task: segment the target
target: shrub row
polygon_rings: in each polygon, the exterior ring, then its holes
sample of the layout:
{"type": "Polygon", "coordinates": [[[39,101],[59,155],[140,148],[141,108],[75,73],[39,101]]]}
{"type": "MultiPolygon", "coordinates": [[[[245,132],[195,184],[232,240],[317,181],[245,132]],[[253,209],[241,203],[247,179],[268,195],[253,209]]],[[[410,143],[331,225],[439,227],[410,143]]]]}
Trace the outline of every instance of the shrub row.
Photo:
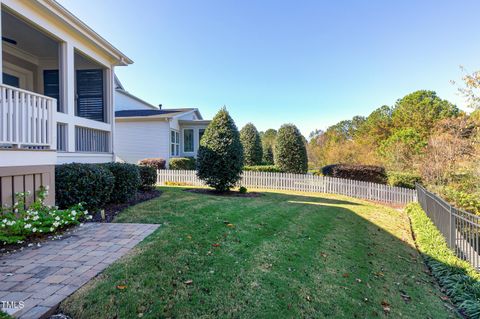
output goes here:
{"type": "Polygon", "coordinates": [[[156,170],[150,167],[137,166],[133,164],[121,163],[87,164],[74,163],[68,164],[58,165],[55,170],[56,188],[56,200],[59,207],[62,208],[68,207],[79,203],[83,203],[87,209],[94,210],[105,207],[107,203],[122,203],[127,202],[133,198],[136,194],[137,190],[152,188],[156,181],[156,170]]]}
{"type": "Polygon", "coordinates": [[[330,165],[322,167],[322,174],[326,176],[356,180],[375,183],[386,184],[387,182],[387,175],[385,170],[383,167],[366,165],[335,164],[334,164],[330,165]]]}
{"type": "Polygon", "coordinates": [[[171,158],[169,161],[169,169],[174,170],[195,170],[196,168],[196,159],[192,157],[179,157],[177,158],[171,158]]]}
{"type": "Polygon", "coordinates": [[[406,212],[410,218],[417,245],[432,273],[436,278],[447,294],[458,308],[462,314],[469,318],[479,318],[480,314],[480,276],[471,265],[455,256],[455,255],[448,247],[444,238],[432,222],[427,216],[418,203],[411,203],[406,208],[406,212]]]}
{"type": "Polygon", "coordinates": [[[257,165],[255,166],[244,166],[243,169],[245,171],[266,172],[275,172],[279,173],[283,172],[278,166],[272,165],[257,165]]]}
{"type": "Polygon", "coordinates": [[[160,158],[146,158],[139,161],[138,160],[138,165],[145,166],[149,166],[154,168],[158,170],[165,169],[166,165],[166,161],[164,159],[160,158]]]}
{"type": "Polygon", "coordinates": [[[388,184],[391,186],[403,187],[413,189],[415,189],[415,184],[417,183],[421,183],[421,176],[415,174],[403,172],[397,172],[391,171],[387,173],[388,180],[388,184]]]}

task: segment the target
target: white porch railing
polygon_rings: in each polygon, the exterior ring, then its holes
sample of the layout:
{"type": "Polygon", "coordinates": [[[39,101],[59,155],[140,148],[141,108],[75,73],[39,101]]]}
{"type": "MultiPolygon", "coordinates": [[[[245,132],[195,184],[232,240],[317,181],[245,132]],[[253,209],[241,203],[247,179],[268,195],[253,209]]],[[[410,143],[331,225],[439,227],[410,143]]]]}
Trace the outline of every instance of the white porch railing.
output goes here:
{"type": "Polygon", "coordinates": [[[56,110],[57,100],[52,98],[39,94],[2,84],[0,84],[0,144],[15,147],[39,147],[51,149],[56,149],[56,125],[54,117],[56,110]]]}

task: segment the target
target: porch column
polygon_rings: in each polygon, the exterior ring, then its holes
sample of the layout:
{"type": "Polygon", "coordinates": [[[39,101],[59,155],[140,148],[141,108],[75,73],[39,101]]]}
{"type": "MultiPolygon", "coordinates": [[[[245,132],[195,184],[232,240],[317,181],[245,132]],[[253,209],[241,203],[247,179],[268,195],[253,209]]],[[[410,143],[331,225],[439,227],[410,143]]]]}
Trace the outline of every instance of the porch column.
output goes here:
{"type": "Polygon", "coordinates": [[[115,162],[114,138],[115,132],[115,95],[114,70],[114,66],[112,65],[105,70],[106,86],[106,93],[105,91],[107,97],[106,102],[107,122],[111,124],[110,143],[110,151],[113,155],[113,159],[115,162]]]}
{"type": "MultiPolygon", "coordinates": [[[[60,84],[60,90],[62,105],[62,112],[67,114],[73,118],[75,114],[75,78],[74,47],[71,42],[62,42],[60,45],[60,84]]],[[[75,127],[73,122],[67,123],[67,152],[75,152],[75,127]]]]}

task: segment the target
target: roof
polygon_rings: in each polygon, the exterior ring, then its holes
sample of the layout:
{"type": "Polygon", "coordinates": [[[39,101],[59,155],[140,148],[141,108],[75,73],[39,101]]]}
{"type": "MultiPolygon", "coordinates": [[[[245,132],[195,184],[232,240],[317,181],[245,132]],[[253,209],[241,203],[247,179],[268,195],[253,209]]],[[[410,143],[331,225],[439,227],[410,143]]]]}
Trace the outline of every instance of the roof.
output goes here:
{"type": "Polygon", "coordinates": [[[109,53],[113,57],[119,62],[118,65],[126,65],[131,64],[134,62],[124,54],[105,39],[102,37],[86,24],[73,14],[55,0],[42,0],[35,2],[41,5],[67,23],[72,27],[78,32],[87,38],[91,40],[98,46],[109,53]]]}
{"type": "Polygon", "coordinates": [[[115,117],[126,118],[133,117],[156,118],[169,118],[185,113],[190,112],[196,110],[193,108],[184,108],[180,109],[173,109],[147,110],[149,109],[141,110],[124,110],[115,112],[115,117]]]}

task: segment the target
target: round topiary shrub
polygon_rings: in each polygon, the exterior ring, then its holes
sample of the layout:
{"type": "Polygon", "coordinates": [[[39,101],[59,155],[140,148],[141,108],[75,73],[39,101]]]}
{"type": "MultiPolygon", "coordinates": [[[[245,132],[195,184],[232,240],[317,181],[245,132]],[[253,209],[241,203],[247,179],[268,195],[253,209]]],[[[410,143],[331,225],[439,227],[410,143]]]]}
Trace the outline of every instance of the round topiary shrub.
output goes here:
{"type": "Polygon", "coordinates": [[[157,180],[157,170],[154,168],[150,166],[140,166],[138,167],[140,175],[141,183],[140,189],[143,190],[150,190],[154,188],[156,184],[157,180]]]}
{"type": "Polygon", "coordinates": [[[104,207],[110,201],[110,197],[115,183],[115,179],[112,173],[106,168],[100,165],[92,164],[84,164],[74,163],[72,164],[65,164],[56,166],[55,171],[55,182],[56,202],[59,207],[63,209],[81,203],[89,210],[95,210],[104,207]]]}
{"type": "Polygon", "coordinates": [[[238,130],[233,120],[225,108],[222,108],[213,119],[207,128],[200,142],[197,158],[197,176],[219,192],[224,192],[235,186],[235,185],[241,177],[243,164],[243,151],[239,136],[238,130]]]}
{"type": "Polygon", "coordinates": [[[195,170],[196,168],[196,159],[192,157],[182,157],[180,158],[171,158],[169,161],[169,169],[174,170],[195,170]]]}
{"type": "Polygon", "coordinates": [[[153,167],[158,170],[161,170],[166,168],[166,163],[165,159],[161,158],[146,158],[139,161],[138,160],[138,165],[146,166],[150,166],[153,167]]]}
{"type": "Polygon", "coordinates": [[[240,131],[240,138],[243,149],[244,165],[252,166],[255,165],[260,165],[262,162],[262,152],[263,154],[261,140],[258,132],[255,126],[251,123],[247,123],[240,131]]]}
{"type": "Polygon", "coordinates": [[[110,197],[110,203],[125,203],[131,200],[135,196],[137,191],[140,187],[141,183],[140,173],[139,170],[139,166],[133,164],[113,162],[104,164],[102,165],[109,170],[114,175],[115,179],[114,189],[110,197]]]}
{"type": "Polygon", "coordinates": [[[295,125],[291,124],[285,124],[279,129],[276,138],[274,158],[276,166],[281,170],[288,173],[294,173],[303,174],[307,173],[308,165],[307,154],[303,136],[295,125]]]}

